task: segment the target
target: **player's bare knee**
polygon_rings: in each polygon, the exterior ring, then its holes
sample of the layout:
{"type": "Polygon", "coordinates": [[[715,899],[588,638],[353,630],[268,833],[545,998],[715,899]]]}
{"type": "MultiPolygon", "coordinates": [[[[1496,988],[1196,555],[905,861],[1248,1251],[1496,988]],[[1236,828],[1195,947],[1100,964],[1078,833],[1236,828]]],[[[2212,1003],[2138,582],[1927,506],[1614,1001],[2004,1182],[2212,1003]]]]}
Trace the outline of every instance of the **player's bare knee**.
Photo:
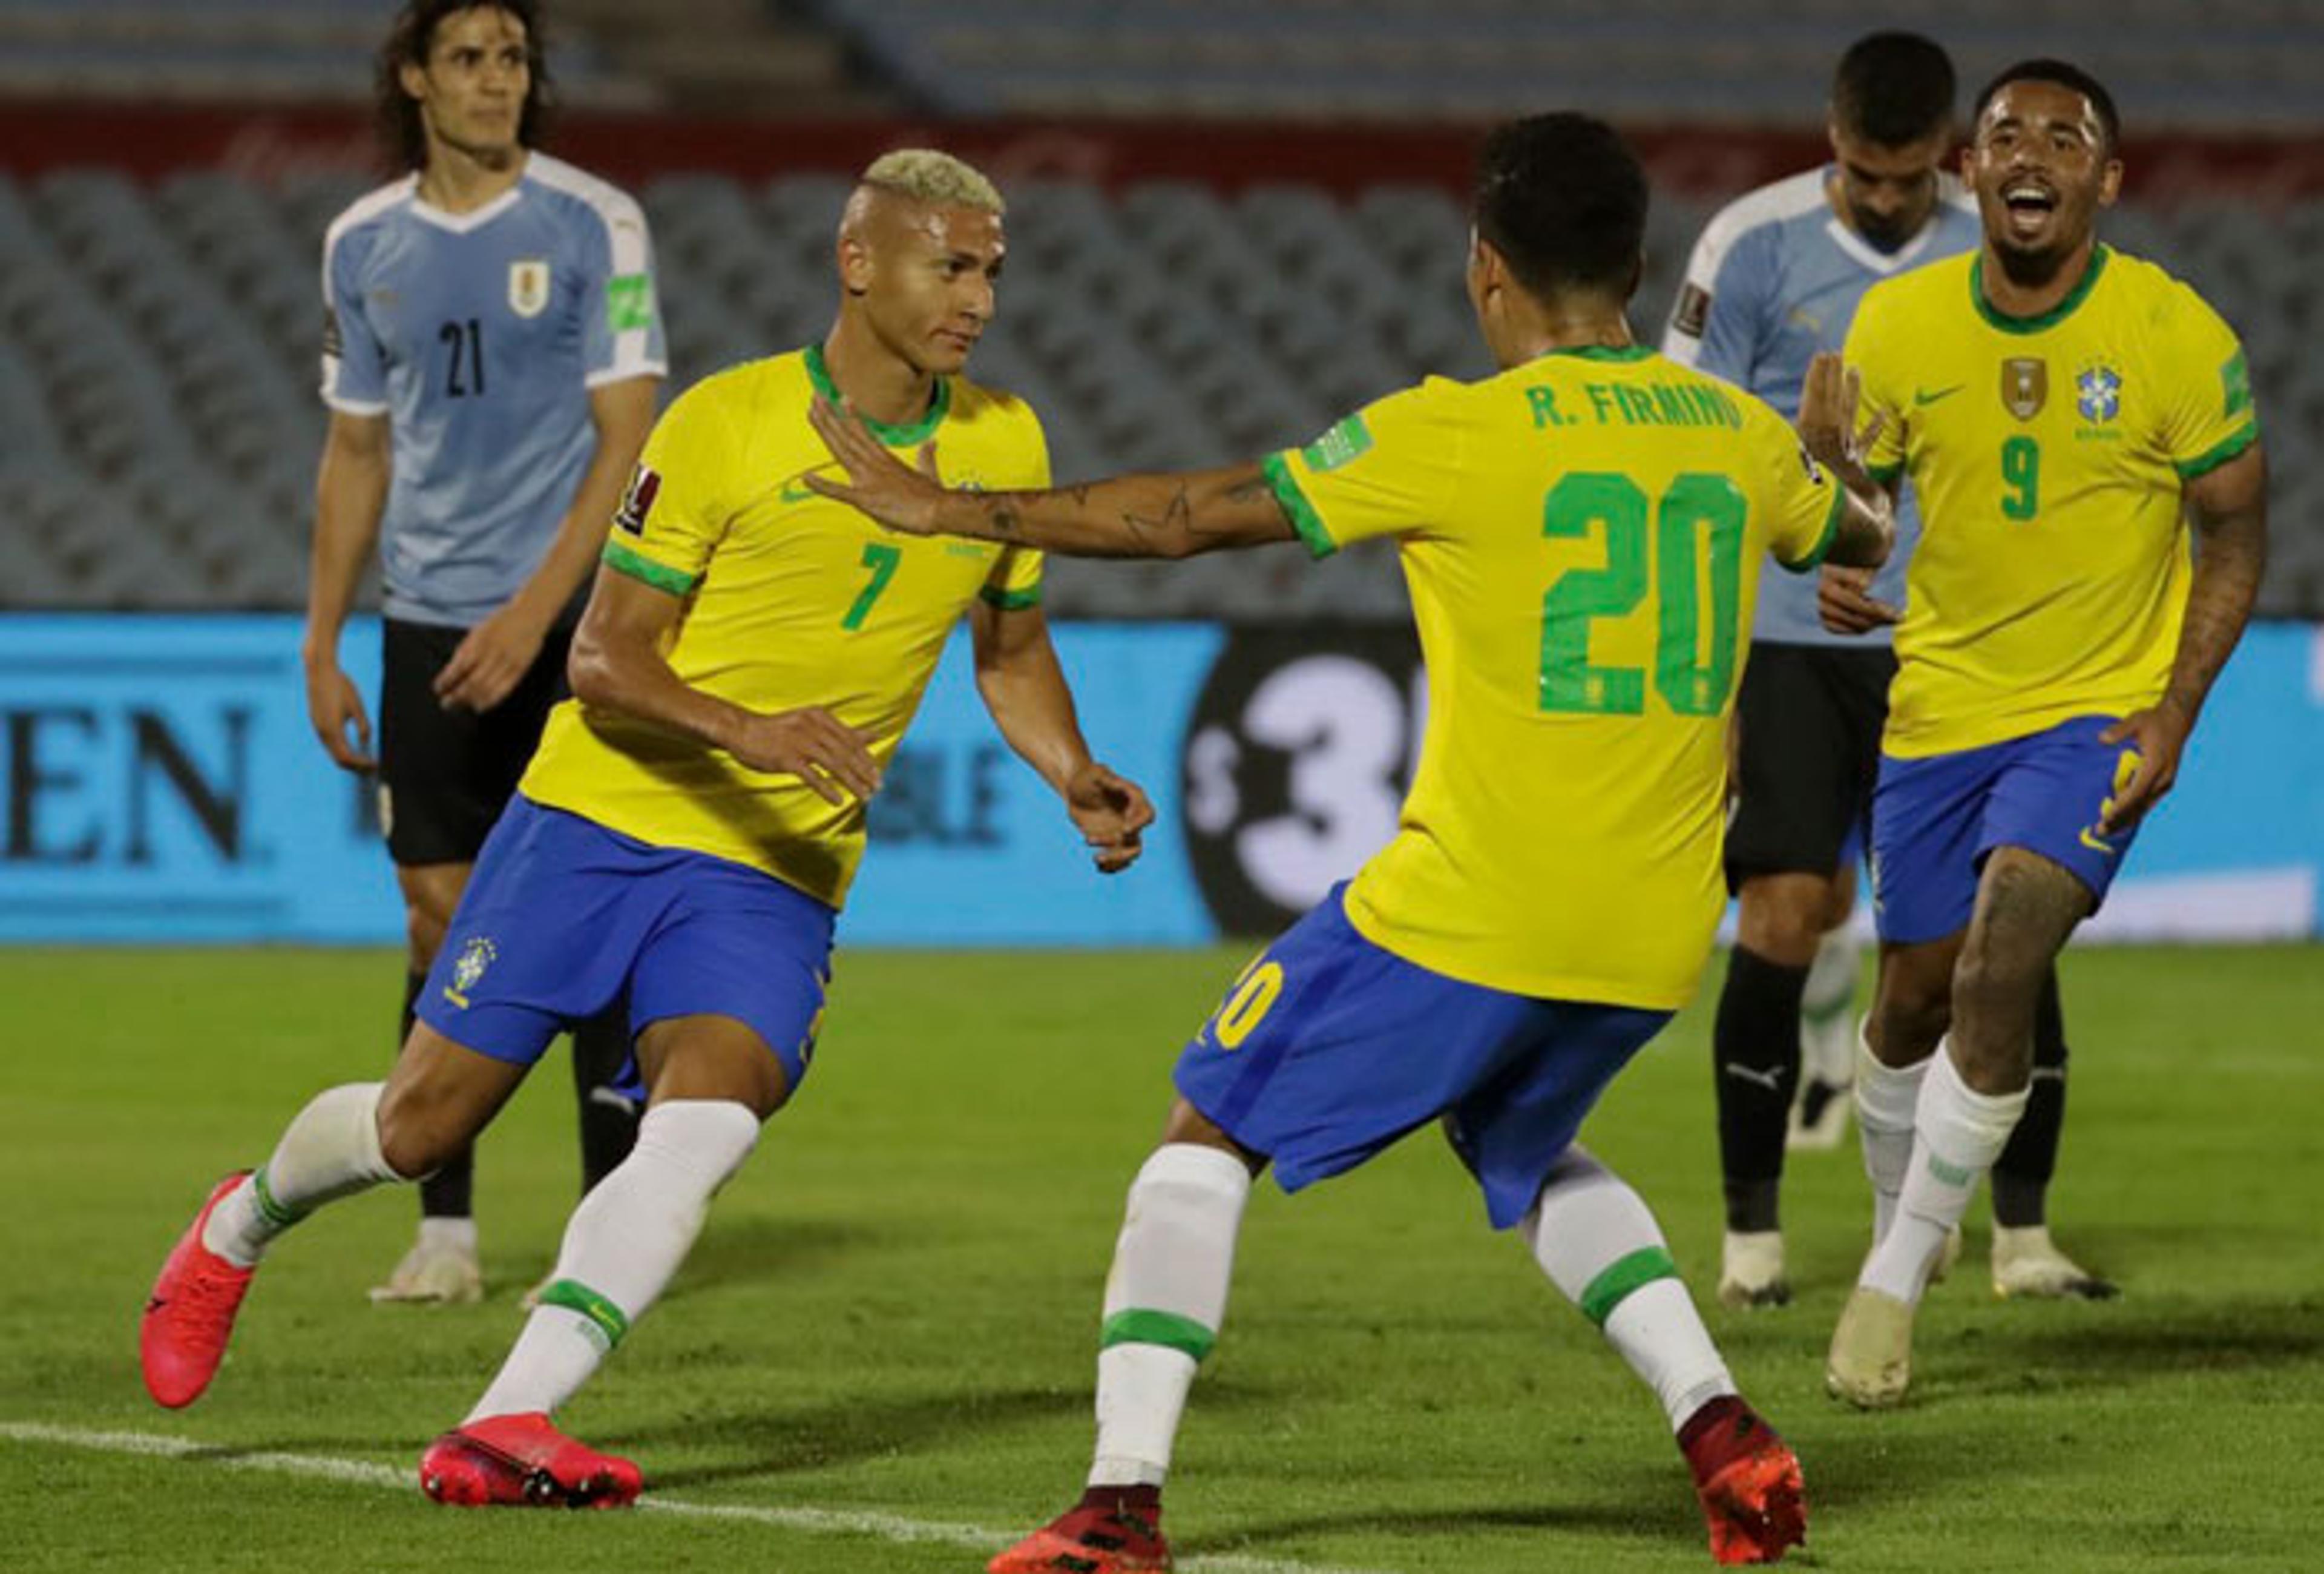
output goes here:
{"type": "Polygon", "coordinates": [[[432,1173],[456,1154],[468,1139],[468,1133],[454,1131],[441,1103],[409,1083],[400,1088],[392,1079],[380,1098],[377,1115],[381,1154],[391,1170],[406,1180],[419,1180],[432,1173]]]}
{"type": "Polygon", "coordinates": [[[406,930],[409,963],[411,972],[425,974],[430,968],[442,945],[448,928],[449,913],[438,912],[424,904],[412,903],[406,907],[406,930]]]}
{"type": "Polygon", "coordinates": [[[1741,887],[1738,921],[1737,943],[1766,959],[1785,967],[1806,967],[1812,963],[1826,927],[1830,901],[1828,883],[1814,875],[1787,874],[1751,877],[1741,887]]]}
{"type": "Polygon", "coordinates": [[[785,1063],[758,1032],[734,1017],[704,1014],[667,1019],[650,1024],[637,1041],[637,1051],[652,1105],[676,1100],[730,1101],[745,1105],[763,1122],[786,1105],[794,1088],[785,1063]]]}
{"type": "Polygon", "coordinates": [[[1244,1148],[1183,1097],[1175,1098],[1162,1136],[1163,1144],[1187,1143],[1214,1148],[1236,1157],[1256,1176],[1264,1170],[1268,1161],[1266,1155],[1254,1153],[1244,1148]]]}

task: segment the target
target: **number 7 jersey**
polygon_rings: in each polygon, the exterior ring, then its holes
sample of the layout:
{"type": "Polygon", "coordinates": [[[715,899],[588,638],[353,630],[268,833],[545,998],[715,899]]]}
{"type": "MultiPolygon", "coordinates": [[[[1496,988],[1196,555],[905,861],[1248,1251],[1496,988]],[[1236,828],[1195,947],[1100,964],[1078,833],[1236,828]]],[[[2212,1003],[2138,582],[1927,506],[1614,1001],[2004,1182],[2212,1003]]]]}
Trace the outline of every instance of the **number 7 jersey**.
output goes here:
{"type": "Polygon", "coordinates": [[[1372,943],[1440,974],[1514,994],[1653,1009],[1675,1009],[1691,999],[1725,900],[1720,863],[1728,716],[1745,659],[1761,567],[1769,551],[1798,569],[1818,562],[1844,508],[1844,490],[1807,460],[1784,420],[1756,398],[1638,347],[1556,351],[1472,384],[1432,379],[1352,414],[1305,448],[1268,456],[1263,466],[1295,526],[1317,556],[1370,536],[1397,536],[1427,669],[1429,720],[1397,837],[1358,874],[1345,898],[1349,920],[1372,943]]]}
{"type": "Polygon", "coordinates": [[[2031,735],[2076,717],[2125,715],[2152,704],[2167,686],[2191,575],[2180,497],[2184,485],[2244,452],[2258,440],[2245,359],[2233,332],[2192,290],[2150,263],[2098,246],[2081,282],[2054,310],[2032,319],[2005,317],[1985,301],[1978,253],[1942,261],[1877,285],[1864,297],[1844,354],[1862,375],[1865,409],[1886,419],[1871,463],[1884,479],[1907,475],[1920,503],[1923,533],[1911,562],[1884,752],[1904,759],[1963,751],[2031,735]]]}
{"type": "MultiPolygon", "coordinates": [[[[955,627],[978,599],[1007,610],[1038,605],[1043,561],[1038,552],[986,542],[897,535],[805,485],[808,474],[842,472],[807,416],[816,394],[838,401],[817,347],[743,365],[704,379],[670,405],[650,435],[604,549],[605,567],[685,600],[666,659],[679,679],[699,690],[761,714],[817,705],[866,735],[867,747],[883,768],[892,757],[955,627]]],[[[865,810],[857,801],[832,806],[795,776],[750,771],[724,751],[567,700],[553,710],[520,792],[650,844],[704,852],[758,868],[835,907],[841,904],[864,849],[865,810]]],[[[1025,403],[956,378],[945,378],[920,422],[872,431],[912,460],[931,441],[946,483],[995,489],[1046,486],[1049,469],[1041,427],[1025,403]]]]}

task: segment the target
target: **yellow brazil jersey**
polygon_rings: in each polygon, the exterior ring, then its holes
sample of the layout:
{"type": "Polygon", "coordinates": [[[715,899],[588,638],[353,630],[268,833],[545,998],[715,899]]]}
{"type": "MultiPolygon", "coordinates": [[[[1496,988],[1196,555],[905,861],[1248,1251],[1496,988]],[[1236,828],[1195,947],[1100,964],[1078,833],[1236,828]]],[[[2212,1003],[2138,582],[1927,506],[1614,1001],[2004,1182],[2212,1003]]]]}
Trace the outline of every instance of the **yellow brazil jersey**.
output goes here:
{"type": "Polygon", "coordinates": [[[1397,535],[1427,668],[1428,715],[1421,757],[1393,839],[1354,879],[1345,903],[1351,923],[1373,943],[1439,974],[1517,994],[1667,1010],[1690,999],[1724,903],[1720,859],[1727,718],[1746,656],[1759,574],[1768,551],[1802,568],[1819,560],[1843,508],[1843,490],[1807,461],[1784,421],[1755,398],[1640,347],[1554,352],[1471,385],[1434,379],[1351,415],[1306,448],[1269,456],[1264,466],[1292,521],[1318,556],[1367,536],[1397,535]]]}
{"type": "Polygon", "coordinates": [[[2190,581],[2189,545],[2181,514],[2181,485],[2246,450],[2258,436],[2244,357],[2232,330],[2188,287],[2150,263],[2099,246],[2083,280],[2057,309],[2034,319],[2002,317],[1985,300],[1977,253],[1941,262],[1877,284],[1862,300],[1844,355],[1862,373],[1865,404],[1887,421],[1870,460],[1883,478],[1907,472],[1921,508],[1922,533],[1910,564],[1885,750],[1902,758],[1962,751],[2029,735],[2079,716],[2126,714],[2153,703],[2167,686],[2190,581]]]}
{"type": "MultiPolygon", "coordinates": [[[[1042,564],[1038,552],[946,538],[918,539],[885,532],[860,513],[807,489],[805,476],[837,466],[807,416],[816,392],[836,398],[817,347],[730,368],[695,385],[668,409],[651,434],[604,553],[608,566],[686,599],[667,658],[678,677],[696,689],[759,713],[821,705],[844,724],[869,731],[871,753],[884,767],[913,717],[953,628],[978,597],[1009,608],[1038,602],[1042,564]]],[[[553,710],[521,792],[650,844],[692,849],[760,868],[836,907],[862,855],[865,813],[859,803],[833,807],[793,776],[750,771],[723,750],[567,701],[553,710]]],[[[943,379],[924,421],[909,428],[872,427],[887,444],[909,451],[932,440],[946,482],[999,489],[1046,486],[1049,470],[1042,431],[1028,405],[1004,394],[943,379]]]]}

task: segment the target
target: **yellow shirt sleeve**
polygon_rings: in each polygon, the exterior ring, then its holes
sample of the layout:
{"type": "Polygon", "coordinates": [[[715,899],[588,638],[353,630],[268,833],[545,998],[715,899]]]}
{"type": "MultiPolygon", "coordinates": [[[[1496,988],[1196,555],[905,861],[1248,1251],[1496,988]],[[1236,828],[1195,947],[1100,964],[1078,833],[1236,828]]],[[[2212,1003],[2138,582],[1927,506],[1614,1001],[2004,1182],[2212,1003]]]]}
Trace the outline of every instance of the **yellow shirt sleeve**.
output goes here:
{"type": "Polygon", "coordinates": [[[725,532],[729,513],[719,501],[718,478],[734,460],[725,414],[706,384],[687,392],[661,415],[643,449],[628,489],[613,518],[602,559],[609,567],[672,595],[685,597],[699,584],[709,557],[725,532]]]}
{"type": "Polygon", "coordinates": [[[1894,481],[1905,468],[1906,415],[1910,395],[1900,376],[1904,361],[1891,352],[1886,291],[1877,284],[1862,300],[1843,346],[1843,366],[1857,372],[1862,381],[1856,420],[1859,431],[1877,414],[1882,420],[1881,429],[1865,457],[1866,468],[1883,484],[1894,481]]]}
{"type": "Polygon", "coordinates": [[[2193,480],[2241,454],[2257,440],[2258,429],[2245,354],[2234,331],[2191,288],[2174,286],[2159,324],[2164,349],[2158,360],[2172,380],[2164,393],[2163,445],[2181,479],[2193,480]]]}
{"type": "Polygon", "coordinates": [[[1810,456],[1789,424],[1770,407],[1759,403],[1754,414],[1759,418],[1754,449],[1762,469],[1763,498],[1771,516],[1767,544],[1780,564],[1794,572],[1805,572],[1821,564],[1846,508],[1846,488],[1810,456]]]}
{"type": "Polygon", "coordinates": [[[1433,378],[1419,386],[1391,394],[1340,421],[1307,446],[1268,455],[1260,462],[1278,500],[1311,553],[1320,558],[1355,542],[1377,536],[1417,532],[1449,517],[1456,505],[1467,435],[1452,405],[1461,385],[1433,378]]]}
{"type": "MultiPolygon", "coordinates": [[[[982,600],[1004,610],[1019,610],[1039,605],[1042,594],[1045,558],[1038,549],[1012,546],[1003,549],[980,593],[982,600]]],[[[1030,407],[1019,402],[1015,407],[1022,412],[1021,469],[1010,477],[1010,486],[1034,490],[1046,489],[1052,484],[1052,475],[1044,431],[1030,407]]]]}

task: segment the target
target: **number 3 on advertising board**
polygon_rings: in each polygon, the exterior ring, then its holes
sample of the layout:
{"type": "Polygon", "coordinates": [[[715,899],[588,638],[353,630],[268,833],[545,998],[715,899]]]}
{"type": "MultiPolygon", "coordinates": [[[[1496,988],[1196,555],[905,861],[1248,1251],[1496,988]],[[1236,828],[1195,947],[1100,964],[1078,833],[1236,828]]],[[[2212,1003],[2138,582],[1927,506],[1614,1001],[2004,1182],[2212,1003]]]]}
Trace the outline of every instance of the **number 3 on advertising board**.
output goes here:
{"type": "MultiPolygon", "coordinates": [[[[1748,504],[1738,486],[1725,476],[1692,473],[1677,476],[1654,508],[1653,550],[1657,619],[1655,688],[1674,713],[1713,717],[1723,708],[1732,686],[1737,663],[1741,558],[1748,504]],[[1711,629],[1707,651],[1699,633],[1702,576],[1708,570],[1711,629]]],[[[1555,540],[1582,539],[1601,528],[1607,547],[1604,568],[1569,569],[1544,595],[1539,704],[1545,712],[1637,715],[1645,709],[1646,676],[1638,668],[1594,666],[1588,660],[1591,622],[1630,616],[1645,598],[1648,581],[1648,497],[1630,477],[1582,471],[1563,477],[1545,498],[1543,535],[1555,540]]]]}

